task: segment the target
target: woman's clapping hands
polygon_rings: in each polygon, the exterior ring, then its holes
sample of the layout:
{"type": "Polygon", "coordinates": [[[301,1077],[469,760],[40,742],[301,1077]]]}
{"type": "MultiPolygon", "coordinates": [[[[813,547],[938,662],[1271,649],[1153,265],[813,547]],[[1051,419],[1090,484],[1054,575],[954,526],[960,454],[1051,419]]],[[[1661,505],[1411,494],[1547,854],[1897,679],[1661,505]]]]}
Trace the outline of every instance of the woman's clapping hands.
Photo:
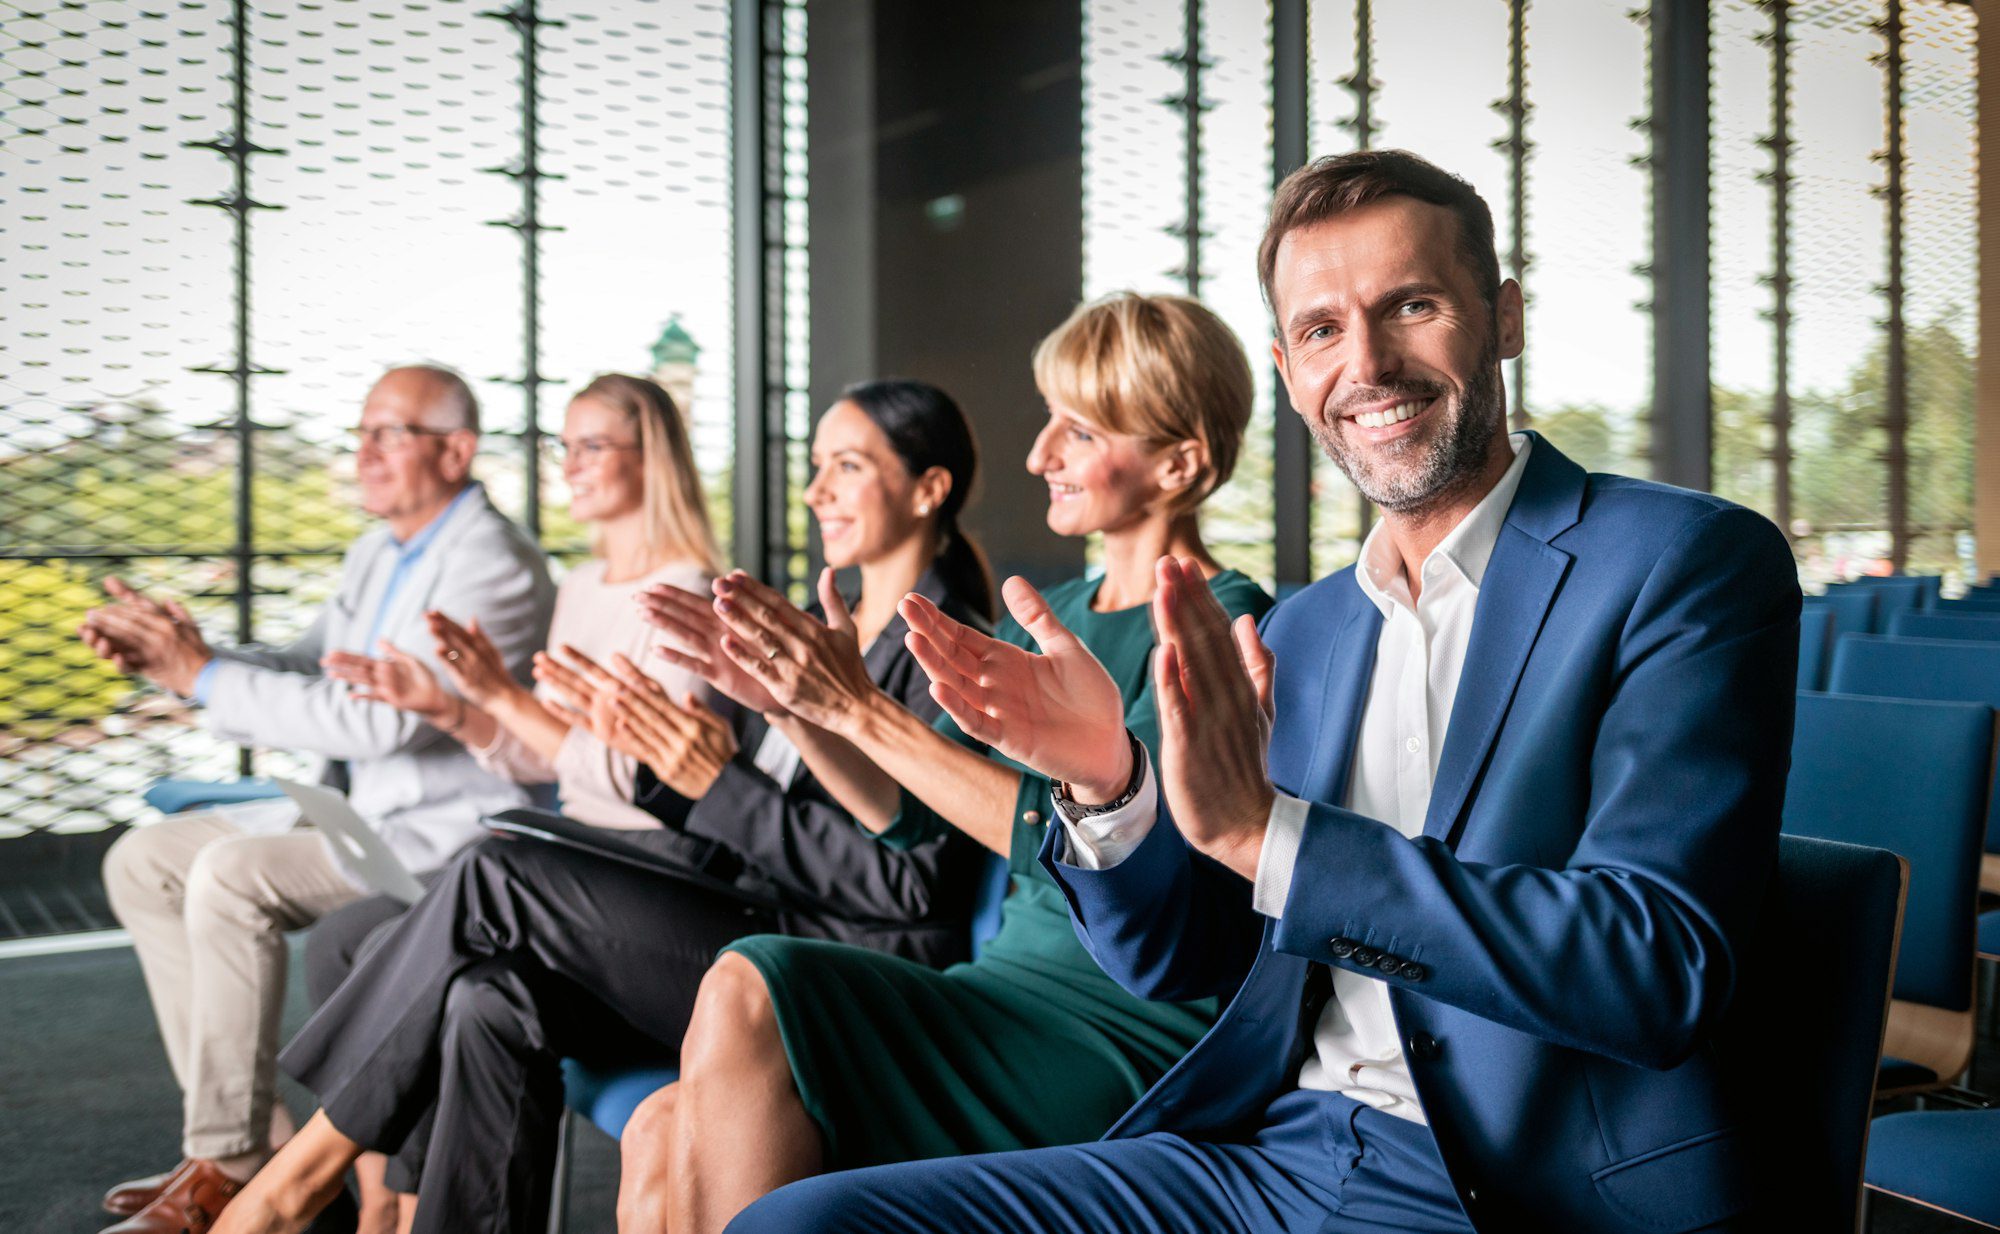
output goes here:
{"type": "Polygon", "coordinates": [[[646,620],[665,633],[668,641],[657,647],[656,652],[670,663],[702,678],[716,691],[747,709],[768,715],[784,710],[758,678],[740,668],[721,648],[726,629],[714,611],[711,598],[662,583],[639,593],[638,600],[646,620]]]}
{"type": "Polygon", "coordinates": [[[820,622],[797,609],[778,592],[738,571],[715,582],[714,613],[723,630],[718,647],[738,671],[756,682],[785,711],[829,732],[842,733],[881,693],[868,673],[850,612],[834,584],[832,570],[823,570],[817,586],[825,620],[820,622]]]}
{"type": "Polygon", "coordinates": [[[615,653],[607,669],[573,646],[564,646],[560,658],[545,652],[536,655],[535,676],[586,723],[592,734],[607,745],[648,765],[664,785],[685,797],[696,800],[705,795],[739,748],[730,724],[689,695],[675,702],[658,682],[642,672],[625,655],[615,653]]]}

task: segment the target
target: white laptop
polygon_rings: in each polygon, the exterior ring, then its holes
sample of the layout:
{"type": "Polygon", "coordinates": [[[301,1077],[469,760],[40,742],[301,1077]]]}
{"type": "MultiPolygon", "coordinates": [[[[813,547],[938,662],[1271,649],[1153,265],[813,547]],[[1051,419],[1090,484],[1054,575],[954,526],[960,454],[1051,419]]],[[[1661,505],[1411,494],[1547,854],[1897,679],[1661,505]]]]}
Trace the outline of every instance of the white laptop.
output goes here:
{"type": "Polygon", "coordinates": [[[277,779],[273,782],[300,807],[303,821],[317,828],[333,848],[339,862],[374,890],[411,904],[423,893],[424,887],[404,865],[375,830],[355,811],[344,794],[326,787],[277,779]]]}

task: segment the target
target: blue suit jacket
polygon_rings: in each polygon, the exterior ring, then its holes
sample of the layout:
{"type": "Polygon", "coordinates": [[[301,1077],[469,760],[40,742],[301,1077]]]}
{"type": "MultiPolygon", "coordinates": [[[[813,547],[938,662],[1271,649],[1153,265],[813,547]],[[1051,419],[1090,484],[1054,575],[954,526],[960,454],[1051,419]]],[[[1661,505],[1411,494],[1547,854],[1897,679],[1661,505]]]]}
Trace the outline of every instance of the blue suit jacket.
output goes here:
{"type": "Polygon", "coordinates": [[[1106,972],[1145,998],[1235,995],[1215,1027],[1109,1133],[1116,1138],[1163,1130],[1213,1138],[1236,1134],[1296,1078],[1317,1009],[1305,1005],[1310,964],[1340,966],[1386,979],[1417,1090],[1460,1198],[1477,1228],[1639,1232],[1731,1228],[1758,1198],[1745,1134],[1753,1094],[1730,1073],[1715,1036],[1774,865],[1792,727],[1800,595],[1789,545],[1766,519],[1714,497],[1584,470],[1538,439],[1486,572],[1423,835],[1416,839],[1340,808],[1383,620],[1347,569],[1277,606],[1264,625],[1277,665],[1270,770],[1278,789],[1313,803],[1284,916],[1273,922],[1252,910],[1248,882],[1190,849],[1165,815],[1132,857],[1099,873],[1056,863],[1054,827],[1042,858],[1067,894],[1079,934],[1106,972]]]}

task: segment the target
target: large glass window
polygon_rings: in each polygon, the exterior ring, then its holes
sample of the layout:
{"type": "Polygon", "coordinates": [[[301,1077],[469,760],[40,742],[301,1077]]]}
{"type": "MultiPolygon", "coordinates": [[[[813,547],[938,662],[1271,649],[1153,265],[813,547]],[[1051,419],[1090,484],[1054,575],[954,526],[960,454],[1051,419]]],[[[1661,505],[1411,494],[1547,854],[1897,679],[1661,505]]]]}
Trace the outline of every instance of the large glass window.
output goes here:
{"type": "Polygon", "coordinates": [[[1190,48],[1185,7],[1178,24],[1161,21],[1161,6],[1136,0],[1086,0],[1084,52],[1084,285],[1087,298],[1122,290],[1196,295],[1231,327],[1246,348],[1257,390],[1251,424],[1232,479],[1204,507],[1204,536],[1221,561],[1269,584],[1273,580],[1272,523],[1273,376],[1268,355],[1270,328],[1255,275],[1255,254],[1270,196],[1271,141],[1269,16],[1267,0],[1195,0],[1195,41],[1190,48]],[[1190,125],[1198,145],[1191,164],[1188,147],[1190,125]],[[1200,61],[1191,75],[1189,56],[1200,61]]]}
{"type": "MultiPolygon", "coordinates": [[[[655,372],[691,400],[698,461],[725,511],[733,437],[729,6],[549,1],[501,14],[473,0],[444,0],[390,9],[347,0],[305,6],[190,0],[166,11],[93,3],[0,17],[7,125],[0,132],[0,189],[13,207],[0,222],[0,276],[14,292],[0,311],[0,576],[0,834],[98,829],[137,814],[139,792],[155,776],[229,777],[239,754],[188,725],[181,704],[94,663],[72,634],[107,574],[184,597],[214,638],[282,642],[300,631],[333,588],[341,552],[365,524],[353,505],[347,429],[373,376],[394,363],[430,359],[462,369],[482,402],[488,443],[480,467],[502,508],[527,516],[527,392],[535,382],[541,430],[556,433],[566,395],[598,370],[655,372]],[[532,93],[539,115],[532,146],[523,121],[532,93]]],[[[556,468],[542,467],[536,514],[553,549],[580,548],[556,468]]],[[[290,755],[257,758],[258,771],[294,771],[290,755]]]]}
{"type": "Polygon", "coordinates": [[[1733,0],[1714,7],[1713,189],[1716,491],[1773,515],[1794,536],[1805,577],[1813,583],[1892,568],[1968,577],[1973,570],[1971,535],[1973,372],[1977,341],[1976,108],[1973,7],[1944,0],[1816,0],[1778,9],[1733,0]]]}

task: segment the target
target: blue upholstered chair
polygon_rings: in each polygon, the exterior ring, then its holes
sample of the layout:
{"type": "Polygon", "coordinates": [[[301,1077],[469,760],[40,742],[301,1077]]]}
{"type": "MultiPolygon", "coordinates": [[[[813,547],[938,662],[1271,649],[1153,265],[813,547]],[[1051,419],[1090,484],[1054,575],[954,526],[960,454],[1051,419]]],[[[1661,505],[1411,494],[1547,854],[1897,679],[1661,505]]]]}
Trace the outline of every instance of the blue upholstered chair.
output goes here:
{"type": "Polygon", "coordinates": [[[1819,691],[1824,689],[1825,678],[1834,639],[1834,611],[1824,606],[1808,606],[1801,611],[1797,679],[1797,688],[1802,691],[1819,691]]]}
{"type": "Polygon", "coordinates": [[[2000,1228],[2000,1110],[1898,1112],[1875,1120],[1870,1131],[1865,1174],[1866,1187],[1991,1228],[2000,1228]]]}
{"type": "Polygon", "coordinates": [[[1768,1085],[1772,1042],[1782,1042],[1787,1072],[1810,1078],[1780,1101],[1758,1101],[1749,1137],[1759,1178],[1778,1181],[1764,1190],[1784,1196],[1782,1211],[1764,1214],[1759,1229],[1855,1230],[1862,1193],[1862,1166],[1907,872],[1905,861],[1882,849],[1787,835],[1780,837],[1777,874],[1745,957],[1728,1021],[1718,1039],[1718,1055],[1747,1091],[1768,1085]]]}
{"type": "Polygon", "coordinates": [[[1940,596],[1941,578],[1934,576],[1866,576],[1846,583],[1830,585],[1829,590],[1873,590],[1881,599],[1884,626],[1889,615],[1899,611],[1924,610],[1934,606],[1940,596]]]}
{"type": "Polygon", "coordinates": [[[1804,597],[1804,610],[1824,609],[1833,613],[1833,634],[1835,642],[1847,634],[1873,634],[1881,632],[1880,597],[1872,590],[1848,587],[1828,590],[1825,595],[1804,597]]]}
{"type": "MultiPolygon", "coordinates": [[[[640,1103],[679,1078],[677,1064],[664,1061],[656,1065],[596,1069],[578,1059],[562,1059],[566,1103],[573,1114],[559,1129],[554,1186],[552,1192],[549,1234],[562,1234],[569,1187],[570,1146],[573,1118],[580,1115],[616,1140],[640,1103]]],[[[1009,887],[1008,862],[1001,856],[991,855],[980,877],[970,921],[970,946],[973,957],[999,930],[1001,906],[1009,887]]]]}
{"type": "MultiPolygon", "coordinates": [[[[1971,1060],[1975,1036],[1973,941],[1979,845],[1985,818],[1994,730],[1993,708],[1984,704],[1806,694],[1800,695],[1784,813],[1784,833],[1887,848],[1910,863],[1909,886],[1877,1096],[1924,1092],[1948,1096],[1971,1060]],[[1892,774],[1895,769],[1921,770],[1921,774],[1892,774]]],[[[1852,688],[1843,683],[1838,652],[1834,678],[1835,689],[1852,688]]]]}
{"type": "Polygon", "coordinates": [[[2000,1040],[2000,908],[1980,914],[1978,922],[1975,947],[1978,962],[1983,972],[1983,987],[1987,1001],[1988,1020],[1987,1035],[2000,1040]]]}
{"type": "Polygon", "coordinates": [[[1950,600],[1940,600],[1933,607],[1934,611],[1942,613],[1974,614],[2000,611],[2000,593],[1986,592],[1969,592],[1964,598],[1950,600]]]}
{"type": "MultiPolygon", "coordinates": [[[[1920,699],[1981,702],[2000,710],[2000,648],[1974,641],[1847,636],[1837,641],[1827,687],[1834,692],[1920,699]]],[[[2000,895],[2000,786],[1991,796],[1979,881],[1983,891],[2000,895]]]]}
{"type": "Polygon", "coordinates": [[[271,780],[259,777],[227,781],[210,781],[197,779],[165,778],[154,781],[141,796],[145,804],[167,815],[220,805],[275,798],[283,795],[283,791],[271,780]]]}
{"type": "Polygon", "coordinates": [[[1896,637],[2000,642],[2000,608],[1989,612],[1931,610],[1922,612],[1898,612],[1890,621],[1887,633],[1896,637]]]}

